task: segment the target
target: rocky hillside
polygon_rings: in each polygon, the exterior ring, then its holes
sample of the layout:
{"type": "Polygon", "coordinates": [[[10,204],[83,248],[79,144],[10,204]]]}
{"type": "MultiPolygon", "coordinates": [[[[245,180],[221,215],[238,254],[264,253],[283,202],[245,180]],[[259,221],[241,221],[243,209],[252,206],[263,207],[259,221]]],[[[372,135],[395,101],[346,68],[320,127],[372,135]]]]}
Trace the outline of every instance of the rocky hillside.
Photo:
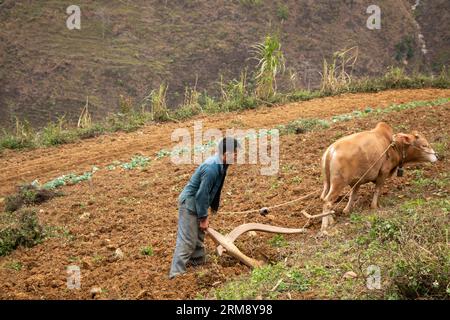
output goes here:
{"type": "Polygon", "coordinates": [[[381,10],[381,30],[370,30],[365,26],[369,15],[365,11],[374,1],[362,0],[165,0],[81,0],[77,2],[81,10],[81,30],[69,30],[66,26],[68,1],[52,0],[0,0],[0,126],[8,126],[13,115],[29,119],[33,125],[40,126],[64,114],[70,119],[77,119],[88,95],[93,116],[100,119],[109,112],[117,111],[119,95],[131,97],[136,105],[163,81],[169,84],[169,102],[174,106],[183,99],[185,88],[196,84],[199,91],[207,90],[213,95],[221,76],[226,80],[238,77],[240,72],[246,67],[251,71],[255,63],[251,58],[251,47],[269,33],[279,33],[287,61],[286,80],[280,83],[285,87],[317,87],[323,58],[329,58],[337,50],[358,45],[359,55],[355,70],[355,75],[378,75],[391,65],[405,65],[411,70],[436,70],[449,63],[449,36],[448,19],[450,3],[446,0],[425,1],[395,0],[377,0],[381,10]]]}

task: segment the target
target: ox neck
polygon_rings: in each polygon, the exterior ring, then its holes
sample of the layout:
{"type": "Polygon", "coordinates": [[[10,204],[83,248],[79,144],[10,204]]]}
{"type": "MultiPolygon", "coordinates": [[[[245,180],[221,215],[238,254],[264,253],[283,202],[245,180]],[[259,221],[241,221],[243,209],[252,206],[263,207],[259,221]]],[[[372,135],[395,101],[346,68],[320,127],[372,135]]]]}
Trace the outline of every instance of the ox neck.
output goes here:
{"type": "Polygon", "coordinates": [[[393,149],[398,156],[398,160],[396,161],[397,163],[395,167],[397,167],[399,171],[398,174],[400,177],[403,173],[403,166],[406,161],[407,163],[407,153],[409,145],[405,145],[404,143],[397,141],[393,138],[392,145],[393,149]]]}

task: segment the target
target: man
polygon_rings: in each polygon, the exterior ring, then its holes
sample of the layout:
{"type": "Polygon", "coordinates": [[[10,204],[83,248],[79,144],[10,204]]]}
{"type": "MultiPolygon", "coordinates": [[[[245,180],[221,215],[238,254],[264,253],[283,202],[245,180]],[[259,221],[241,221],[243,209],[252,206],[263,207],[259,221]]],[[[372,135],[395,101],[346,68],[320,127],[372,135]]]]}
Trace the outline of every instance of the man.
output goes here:
{"type": "Polygon", "coordinates": [[[236,139],[227,137],[220,141],[217,152],[214,156],[210,157],[197,168],[190,180],[181,193],[179,197],[179,215],[177,241],[170,272],[168,277],[171,279],[178,275],[185,273],[187,262],[196,265],[201,264],[205,262],[205,256],[204,243],[205,231],[209,225],[208,210],[209,206],[213,215],[218,211],[221,191],[223,186],[227,170],[229,164],[233,163],[240,145],[236,139]]]}

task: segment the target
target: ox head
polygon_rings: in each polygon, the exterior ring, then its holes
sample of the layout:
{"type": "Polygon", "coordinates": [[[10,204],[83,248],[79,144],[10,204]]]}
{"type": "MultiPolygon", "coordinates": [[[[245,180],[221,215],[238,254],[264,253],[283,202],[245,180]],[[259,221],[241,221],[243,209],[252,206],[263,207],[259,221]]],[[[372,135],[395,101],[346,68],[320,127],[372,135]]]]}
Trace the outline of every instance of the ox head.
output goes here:
{"type": "Polygon", "coordinates": [[[396,135],[395,141],[402,143],[405,149],[406,162],[436,162],[438,159],[436,153],[432,148],[426,138],[420,133],[414,130],[411,134],[401,134],[396,135]]]}

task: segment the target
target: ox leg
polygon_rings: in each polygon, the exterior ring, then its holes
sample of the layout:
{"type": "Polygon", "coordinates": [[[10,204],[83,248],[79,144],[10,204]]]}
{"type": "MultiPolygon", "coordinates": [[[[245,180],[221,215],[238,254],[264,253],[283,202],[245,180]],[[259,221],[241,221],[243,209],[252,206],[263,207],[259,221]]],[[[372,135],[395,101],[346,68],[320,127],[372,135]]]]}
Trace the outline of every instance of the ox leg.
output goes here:
{"type": "Polygon", "coordinates": [[[356,185],[358,186],[355,186],[350,195],[349,200],[346,206],[343,211],[344,214],[348,214],[351,210],[356,197],[356,195],[359,190],[360,185],[356,185]]]}
{"type": "MultiPolygon", "coordinates": [[[[324,213],[332,211],[333,205],[336,201],[343,187],[341,184],[335,183],[331,183],[331,186],[329,192],[325,198],[324,200],[325,202],[323,209],[324,213]]],[[[334,219],[332,215],[328,215],[330,216],[323,217],[322,220],[322,224],[321,229],[322,231],[326,229],[334,223],[334,219]]]]}
{"type": "Polygon", "coordinates": [[[371,204],[371,208],[373,209],[377,209],[378,207],[378,199],[383,185],[386,177],[382,176],[379,176],[376,181],[375,184],[375,189],[373,197],[371,204]]]}
{"type": "Polygon", "coordinates": [[[322,220],[321,231],[325,231],[330,226],[334,224],[334,219],[332,215],[328,215],[330,216],[323,217],[322,220]]]}
{"type": "Polygon", "coordinates": [[[324,200],[329,191],[329,184],[327,180],[324,181],[323,191],[320,197],[321,200],[324,200]]]}
{"type": "Polygon", "coordinates": [[[323,187],[323,191],[320,197],[321,200],[324,200],[329,192],[330,190],[330,170],[329,165],[330,167],[329,160],[328,158],[327,160],[328,154],[328,149],[322,159],[323,176],[323,180],[324,182],[323,187]]]}

